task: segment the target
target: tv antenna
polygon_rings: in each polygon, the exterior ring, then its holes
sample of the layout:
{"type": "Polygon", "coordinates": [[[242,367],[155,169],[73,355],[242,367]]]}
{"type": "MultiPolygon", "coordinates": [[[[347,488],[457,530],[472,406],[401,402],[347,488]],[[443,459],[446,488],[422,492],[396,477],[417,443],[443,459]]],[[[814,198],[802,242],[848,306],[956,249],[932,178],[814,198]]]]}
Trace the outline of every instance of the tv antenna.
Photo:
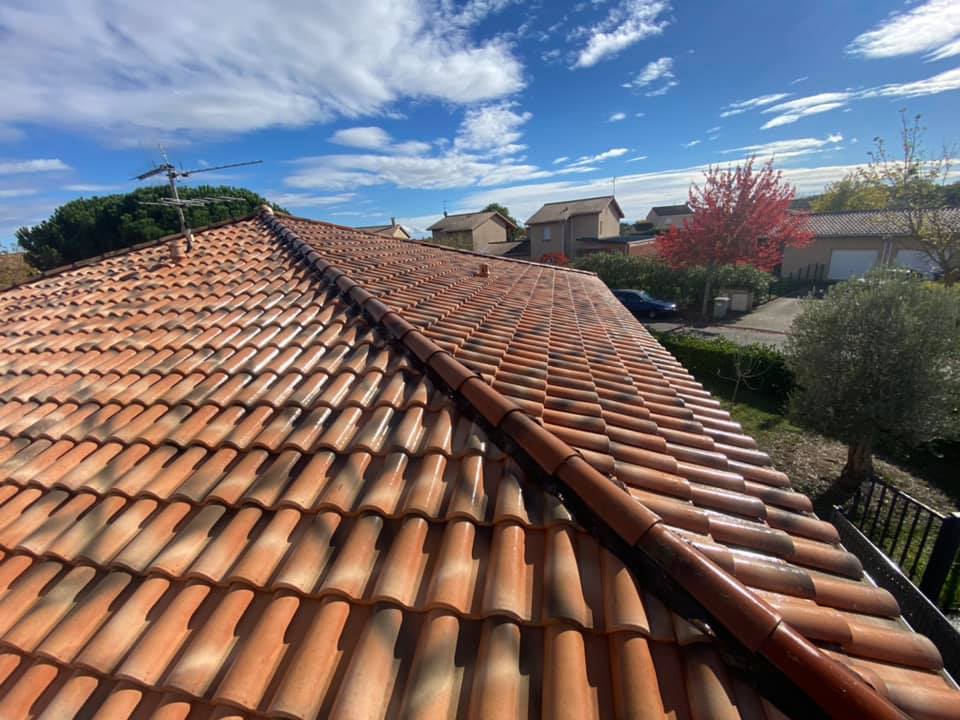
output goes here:
{"type": "Polygon", "coordinates": [[[188,207],[197,207],[215,203],[234,202],[242,202],[243,198],[232,196],[210,196],[197,198],[181,199],[178,194],[177,183],[177,178],[187,178],[195,174],[230,168],[260,164],[262,160],[250,161],[200,168],[189,170],[177,169],[169,160],[163,146],[159,146],[160,151],[163,162],[150,170],[131,179],[141,181],[159,175],[166,175],[171,191],[171,198],[162,198],[157,202],[144,201],[140,204],[175,208],[178,214],[181,231],[186,239],[186,248],[188,252],[192,250],[193,238],[191,230],[187,225],[183,208],[188,207]]]}

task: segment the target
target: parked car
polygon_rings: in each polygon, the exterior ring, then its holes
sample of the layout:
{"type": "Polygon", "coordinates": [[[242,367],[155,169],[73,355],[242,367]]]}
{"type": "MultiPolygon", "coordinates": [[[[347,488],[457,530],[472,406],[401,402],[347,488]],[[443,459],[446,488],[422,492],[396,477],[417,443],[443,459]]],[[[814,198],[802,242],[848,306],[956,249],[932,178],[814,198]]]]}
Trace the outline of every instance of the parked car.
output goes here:
{"type": "Polygon", "coordinates": [[[654,319],[660,317],[674,315],[677,311],[676,303],[655,298],[644,291],[631,289],[615,289],[613,293],[636,318],[654,319]]]}

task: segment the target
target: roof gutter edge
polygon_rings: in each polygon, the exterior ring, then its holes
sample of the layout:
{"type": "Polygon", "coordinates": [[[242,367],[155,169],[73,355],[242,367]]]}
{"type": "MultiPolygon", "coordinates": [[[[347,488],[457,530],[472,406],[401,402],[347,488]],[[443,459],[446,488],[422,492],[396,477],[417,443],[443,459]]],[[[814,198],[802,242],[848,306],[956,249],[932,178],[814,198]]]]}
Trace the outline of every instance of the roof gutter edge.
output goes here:
{"type": "Polygon", "coordinates": [[[451,392],[471,406],[489,425],[510,437],[538,467],[564,485],[594,517],[630,547],[647,556],[749,650],[763,656],[829,716],[837,719],[859,716],[888,720],[904,720],[907,716],[852,671],[826,655],[786,623],[774,609],[725,570],[667,528],[659,516],[631,496],[613,480],[597,471],[575,450],[524,412],[521,407],[487,384],[478,373],[471,370],[334,265],[321,258],[318,252],[284,224],[272,211],[263,210],[259,219],[326,282],[336,285],[345,298],[441,379],[451,392]]]}

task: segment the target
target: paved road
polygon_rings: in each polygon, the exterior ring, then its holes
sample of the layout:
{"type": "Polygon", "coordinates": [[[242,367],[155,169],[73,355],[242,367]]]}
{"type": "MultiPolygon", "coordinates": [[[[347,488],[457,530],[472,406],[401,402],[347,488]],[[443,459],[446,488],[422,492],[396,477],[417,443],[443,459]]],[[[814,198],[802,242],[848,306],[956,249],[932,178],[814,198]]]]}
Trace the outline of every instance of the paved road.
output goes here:
{"type": "Polygon", "coordinates": [[[657,322],[644,323],[649,327],[660,332],[669,332],[681,329],[698,333],[708,337],[721,336],[742,344],[758,343],[772,345],[781,349],[785,343],[790,324],[800,311],[800,300],[793,298],[775,298],[746,315],[734,315],[721,324],[702,326],[687,325],[683,323],[657,322]]]}

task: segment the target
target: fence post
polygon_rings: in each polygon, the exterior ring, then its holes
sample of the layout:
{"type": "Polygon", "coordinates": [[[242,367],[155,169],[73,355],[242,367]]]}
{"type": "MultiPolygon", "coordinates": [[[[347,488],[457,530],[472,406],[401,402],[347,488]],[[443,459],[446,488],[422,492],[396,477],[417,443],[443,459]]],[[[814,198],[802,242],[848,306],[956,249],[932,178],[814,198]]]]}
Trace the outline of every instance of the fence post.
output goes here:
{"type": "Polygon", "coordinates": [[[920,584],[919,588],[933,603],[939,606],[938,600],[943,586],[951,569],[960,544],[960,512],[954,512],[944,518],[936,539],[920,584]]]}

